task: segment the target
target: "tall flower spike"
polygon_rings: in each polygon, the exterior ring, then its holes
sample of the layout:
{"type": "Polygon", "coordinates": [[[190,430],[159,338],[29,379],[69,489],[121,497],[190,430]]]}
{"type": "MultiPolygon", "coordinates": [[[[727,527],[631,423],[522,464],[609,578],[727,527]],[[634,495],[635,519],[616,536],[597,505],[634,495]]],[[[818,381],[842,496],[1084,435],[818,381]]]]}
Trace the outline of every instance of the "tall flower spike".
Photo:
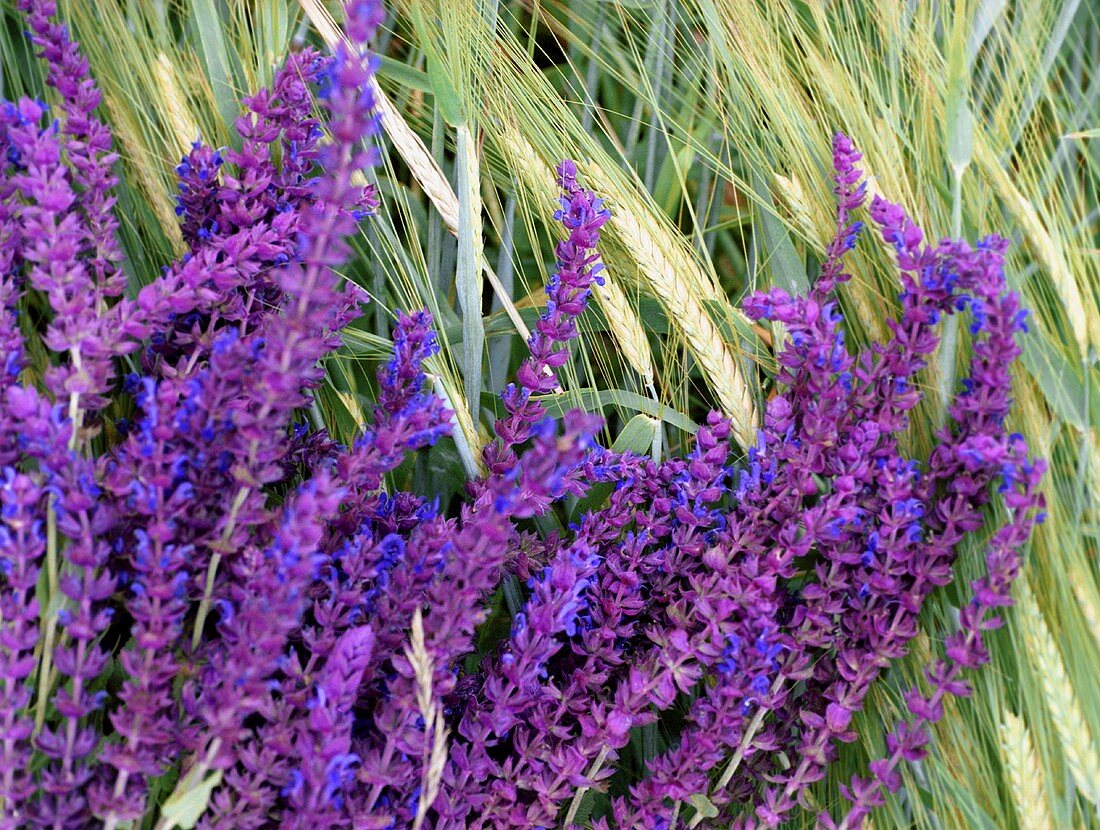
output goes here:
{"type": "Polygon", "coordinates": [[[863,206],[867,184],[862,179],[862,171],[856,166],[863,157],[844,133],[839,132],[834,135],[832,145],[833,152],[834,186],[833,192],[837,200],[836,231],[826,253],[826,260],[813,287],[814,293],[819,296],[831,294],[836,285],[849,279],[849,275],[842,271],[840,262],[842,255],[853,248],[864,223],[860,221],[851,221],[851,213],[863,206]]]}
{"type": "Polygon", "coordinates": [[[121,256],[116,234],[118,223],[113,214],[115,198],[109,193],[118,181],[112,169],[118,155],[111,150],[112,138],[110,131],[95,115],[101,96],[96,84],[89,76],[87,62],[70,36],[67,26],[53,20],[57,10],[55,0],[20,0],[19,7],[24,13],[35,42],[47,64],[47,83],[58,90],[65,119],[66,151],[71,164],[75,181],[80,189],[80,206],[88,232],[83,242],[88,253],[97,304],[101,305],[103,298],[120,295],[125,285],[125,276],[116,269],[121,256]]]}
{"type": "Polygon", "coordinates": [[[554,371],[565,363],[569,355],[566,344],[577,336],[576,319],[585,310],[593,282],[602,283],[600,273],[603,267],[596,249],[600,230],[610,216],[601,199],[578,184],[576,164],[566,159],[558,166],[558,183],[561,188],[560,207],[555,216],[568,231],[568,237],[556,246],[557,268],[546,286],[547,304],[529,339],[530,355],[516,372],[516,383],[508,385],[501,396],[507,415],[498,421],[495,427],[499,440],[485,447],[484,456],[488,469],[498,475],[515,462],[514,447],[524,442],[544,413],[542,405],[529,399],[531,395],[551,392],[559,385],[554,371]]]}
{"type": "Polygon", "coordinates": [[[326,174],[313,179],[315,201],[304,208],[298,226],[301,242],[297,256],[276,272],[274,281],[285,297],[281,312],[267,320],[261,332],[227,342],[220,360],[231,372],[252,365],[253,382],[244,386],[235,414],[237,460],[232,469],[237,492],[222,521],[218,537],[210,544],[210,558],[193,639],[197,646],[211,604],[222,550],[230,547],[231,537],[248,522],[263,522],[263,493],[258,489],[280,478],[287,449],[283,437],[292,410],[309,403],[308,391],[324,376],[318,360],[340,345],[338,330],[356,316],[367,295],[350,281],[341,291],[334,268],[346,261],[349,250],[347,239],[357,227],[351,195],[358,190],[352,182],[352,174],[377,158],[377,149],[362,150],[362,143],[378,131],[378,117],[370,78],[378,61],[361,53],[383,17],[378,0],[355,0],[347,5],[349,44],[338,44],[325,96],[333,140],[318,151],[318,160],[326,174]]]}
{"type": "Polygon", "coordinates": [[[39,606],[36,595],[36,588],[46,549],[46,534],[42,511],[45,493],[31,478],[9,466],[0,471],[0,546],[5,551],[0,566],[0,673],[0,827],[11,830],[25,825],[24,806],[34,791],[35,783],[30,773],[32,717],[29,711],[32,696],[27,681],[35,669],[34,653],[39,633],[39,606]]]}

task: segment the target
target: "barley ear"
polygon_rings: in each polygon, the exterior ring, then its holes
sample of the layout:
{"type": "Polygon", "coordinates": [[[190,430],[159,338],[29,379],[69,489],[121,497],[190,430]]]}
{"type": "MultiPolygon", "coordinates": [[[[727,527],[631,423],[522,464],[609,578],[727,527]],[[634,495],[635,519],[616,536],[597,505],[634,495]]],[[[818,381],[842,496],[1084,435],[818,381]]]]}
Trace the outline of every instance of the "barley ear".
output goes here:
{"type": "Polygon", "coordinates": [[[199,130],[178,80],[175,67],[166,54],[159,52],[157,58],[156,79],[161,91],[161,99],[164,105],[163,112],[166,118],[168,127],[180,152],[186,152],[198,136],[199,130]]]}

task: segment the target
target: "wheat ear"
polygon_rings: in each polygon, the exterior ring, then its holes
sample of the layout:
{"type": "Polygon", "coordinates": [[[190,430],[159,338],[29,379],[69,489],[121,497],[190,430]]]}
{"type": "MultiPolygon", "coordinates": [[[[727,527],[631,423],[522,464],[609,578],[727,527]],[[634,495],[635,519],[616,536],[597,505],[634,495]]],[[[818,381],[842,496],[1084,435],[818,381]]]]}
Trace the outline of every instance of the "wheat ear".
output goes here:
{"type": "Polygon", "coordinates": [[[422,756],[422,768],[418,807],[412,830],[421,830],[428,811],[437,797],[447,757],[446,739],[447,734],[441,704],[433,695],[433,682],[434,668],[433,661],[426,648],[421,610],[417,607],[412,620],[409,645],[405,649],[406,656],[413,671],[416,684],[417,704],[424,722],[425,741],[422,756]]]}
{"type": "Polygon", "coordinates": [[[1081,356],[1088,355],[1090,339],[1094,348],[1100,349],[1100,318],[1086,313],[1080,288],[1074,275],[1063,255],[1032,204],[1021,192],[984,142],[979,141],[976,146],[977,159],[988,179],[1024,232],[1034,254],[1049,276],[1061,300],[1067,316],[1067,328],[1076,337],[1081,356]]]}
{"type": "MultiPolygon", "coordinates": [[[[453,188],[420,137],[412,130],[377,82],[373,75],[369,80],[376,102],[382,128],[452,235],[457,235],[459,224],[459,200],[453,188]]],[[[299,0],[300,4],[324,41],[332,48],[342,37],[341,32],[329,13],[318,0],[299,0]]],[[[520,336],[527,340],[531,336],[529,331],[497,276],[485,259],[481,256],[480,267],[520,336]]]]}
{"type": "Polygon", "coordinates": [[[1100,758],[1088,722],[1085,718],[1055,641],[1028,584],[1021,579],[1018,589],[1020,600],[1020,612],[1029,656],[1040,682],[1049,711],[1070,772],[1081,794],[1100,809],[1100,758]]]}
{"type": "MultiPolygon", "coordinates": [[[[741,368],[730,352],[718,328],[705,310],[702,299],[692,286],[701,280],[691,279],[686,275],[687,263],[677,256],[679,267],[662,243],[663,229],[653,223],[643,224],[624,199],[614,204],[609,226],[637,265],[640,277],[665,308],[670,321],[680,328],[692,354],[701,367],[706,381],[716,395],[720,408],[731,420],[735,437],[744,446],[749,446],[755,439],[756,415],[755,405],[741,368]]],[[[615,190],[609,180],[604,192],[611,194],[615,190]]]]}
{"type": "MultiPolygon", "coordinates": [[[[632,305],[612,274],[605,270],[604,286],[594,286],[594,294],[622,351],[624,357],[630,365],[644,380],[647,386],[652,386],[654,377],[652,353],[641,322],[632,305]]],[[[513,169],[539,201],[548,205],[556,204],[558,190],[553,173],[532,145],[521,132],[510,125],[502,125],[498,136],[501,148],[509,158],[513,169]]]]}
{"type": "Polygon", "coordinates": [[[1023,720],[1007,710],[1000,728],[1000,745],[1021,830],[1053,830],[1053,824],[1047,800],[1043,770],[1039,763],[1030,733],[1023,720]]]}

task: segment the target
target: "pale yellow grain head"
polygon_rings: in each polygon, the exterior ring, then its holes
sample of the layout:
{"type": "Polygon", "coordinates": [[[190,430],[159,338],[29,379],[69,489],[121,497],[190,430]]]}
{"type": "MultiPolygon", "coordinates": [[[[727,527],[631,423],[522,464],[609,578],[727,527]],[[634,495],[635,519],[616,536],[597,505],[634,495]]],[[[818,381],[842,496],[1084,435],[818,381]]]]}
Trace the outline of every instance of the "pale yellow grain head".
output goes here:
{"type": "Polygon", "coordinates": [[[1039,762],[1031,736],[1024,721],[1006,709],[1000,729],[1000,751],[1008,776],[1010,790],[1021,830],[1053,830],[1054,826],[1048,803],[1043,770],[1039,762]]]}

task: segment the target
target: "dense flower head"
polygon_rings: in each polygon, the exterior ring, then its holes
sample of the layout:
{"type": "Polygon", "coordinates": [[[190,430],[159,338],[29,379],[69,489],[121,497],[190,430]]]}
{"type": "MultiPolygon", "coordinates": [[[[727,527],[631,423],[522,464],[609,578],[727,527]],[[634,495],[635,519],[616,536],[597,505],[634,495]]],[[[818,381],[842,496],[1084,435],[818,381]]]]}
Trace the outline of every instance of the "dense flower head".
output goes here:
{"type": "Polygon", "coordinates": [[[20,2],[65,116],[63,127],[41,102],[25,99],[0,106],[0,690],[0,827],[116,827],[197,806],[202,827],[548,827],[577,822],[588,791],[614,792],[593,827],[776,826],[789,818],[856,732],[855,719],[875,681],[906,651],[931,592],[951,582],[960,545],[999,509],[1008,517],[985,541],[985,569],[920,685],[903,695],[910,717],[888,730],[885,754],[845,787],[846,814],[818,816],[820,825],[853,828],[900,783],[899,765],[924,758],[947,696],[969,694],[967,673],[990,660],[985,634],[999,625],[1033,524],[1042,520],[1044,466],[1006,426],[1026,313],[1005,285],[1005,239],[930,241],[904,209],[875,195],[868,216],[896,257],[901,297],[886,341],[852,349],[836,292],[865,225],[861,153],[843,133],[833,137],[835,232],[817,280],[804,297],[773,289],[745,300],[751,319],[783,323],[776,387],[753,445],[740,454],[728,418],[710,413],[685,456],[659,459],[599,447],[600,417],[577,410],[552,420],[539,398],[555,391],[593,287],[602,281],[598,244],[611,214],[571,160],[559,165],[557,269],[484,457],[485,469],[457,507],[405,489],[404,460],[448,436],[454,414],[430,388],[438,346],[429,312],[396,313],[391,358],[378,369],[374,412],[346,447],[304,419],[328,356],[367,297],[337,272],[350,256],[349,237],[378,201],[354,174],[378,160],[374,60],[364,50],[384,17],[378,0],[346,3],[346,40],[330,59],[306,48],[289,56],[270,87],[245,99],[237,147],[220,150],[197,141],[178,165],[178,214],[188,251],[130,299],[122,298],[109,131],[93,116],[100,96],[51,1],[20,2]],[[905,436],[945,316],[968,315],[973,355],[929,458],[911,458],[905,436]],[[39,337],[52,362],[40,387],[26,370],[25,336],[39,337]],[[18,318],[29,297],[47,312],[28,327],[18,318]],[[646,775],[630,777],[631,757],[641,746],[646,775]]]}

